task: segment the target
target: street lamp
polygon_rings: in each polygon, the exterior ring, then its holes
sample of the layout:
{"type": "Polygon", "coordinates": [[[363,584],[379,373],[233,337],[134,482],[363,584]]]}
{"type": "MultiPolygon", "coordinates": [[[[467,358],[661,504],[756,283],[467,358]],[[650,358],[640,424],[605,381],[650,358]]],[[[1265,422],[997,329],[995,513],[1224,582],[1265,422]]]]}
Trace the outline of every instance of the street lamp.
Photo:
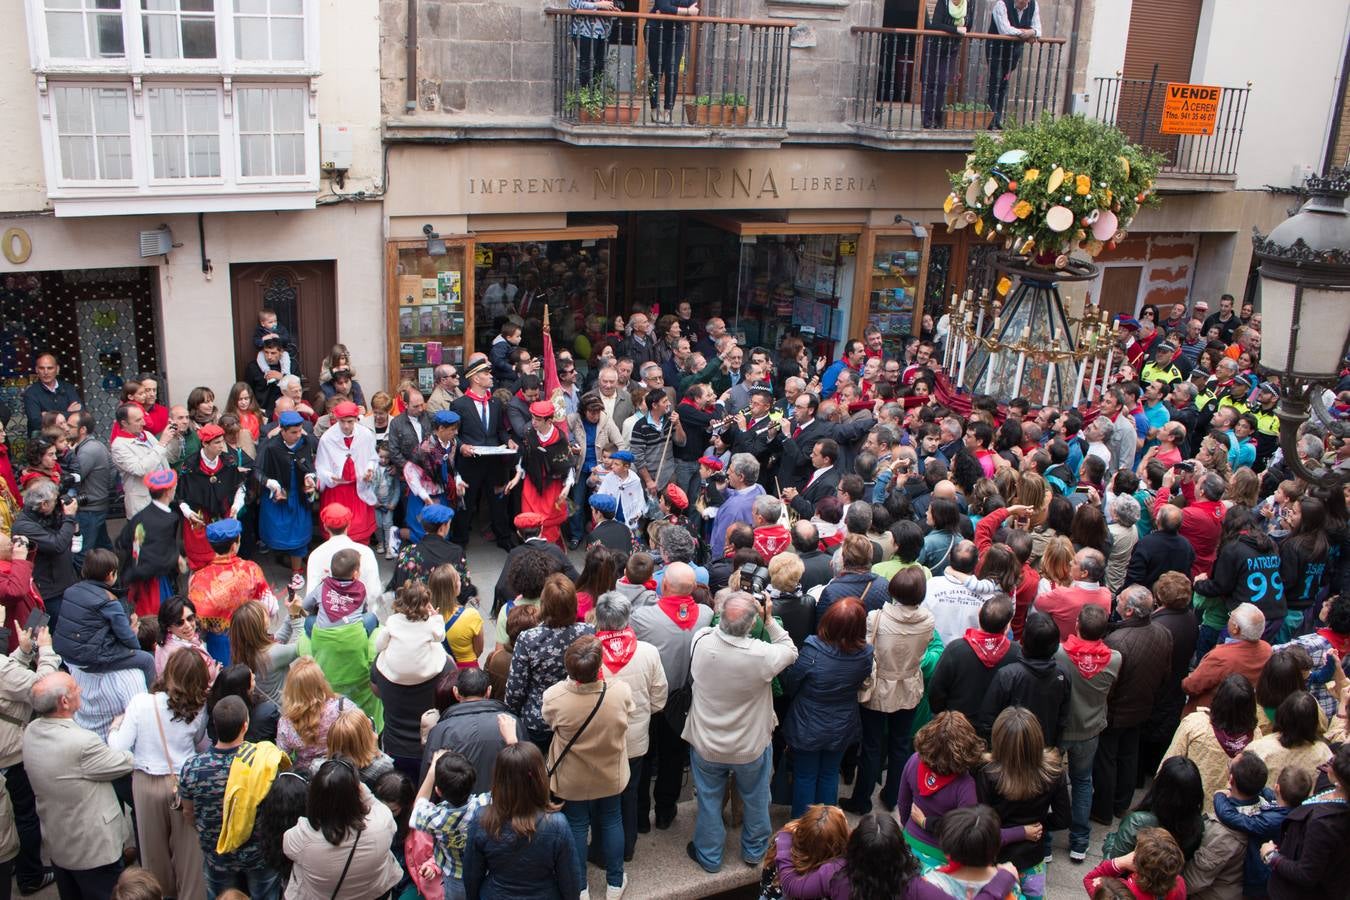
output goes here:
{"type": "Polygon", "coordinates": [[[1285,463],[1295,475],[1313,484],[1336,486],[1343,480],[1334,473],[1317,476],[1298,459],[1297,430],[1309,417],[1310,406],[1315,406],[1326,421],[1320,391],[1333,384],[1350,345],[1350,213],[1344,204],[1350,193],[1350,168],[1306,179],[1309,198],[1300,211],[1263,237],[1258,231],[1253,236],[1254,251],[1259,261],[1262,320],[1261,367],[1280,377],[1282,392],[1277,414],[1280,420],[1279,440],[1285,463]]]}

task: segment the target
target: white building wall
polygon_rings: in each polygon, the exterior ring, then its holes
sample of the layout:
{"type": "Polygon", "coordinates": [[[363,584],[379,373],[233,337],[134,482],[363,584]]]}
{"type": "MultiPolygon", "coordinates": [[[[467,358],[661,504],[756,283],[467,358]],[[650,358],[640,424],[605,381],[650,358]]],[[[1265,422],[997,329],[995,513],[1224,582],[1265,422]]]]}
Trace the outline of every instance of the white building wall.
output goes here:
{"type": "Polygon", "coordinates": [[[1329,135],[1345,47],[1350,38],[1350,5],[1343,0],[1287,0],[1276,8],[1256,0],[1209,0],[1203,8],[1192,73],[1193,82],[1225,86],[1252,85],[1239,156],[1238,188],[1260,189],[1268,185],[1289,186],[1301,183],[1304,166],[1315,172],[1319,168],[1329,135]]]}
{"type": "Polygon", "coordinates": [[[75,219],[43,216],[13,222],[31,237],[32,257],[23,265],[2,264],[9,270],[30,271],[150,266],[155,269],[160,328],[161,364],[167,376],[171,400],[181,402],[195,385],[208,385],[220,394],[236,381],[234,330],[229,265],[237,263],[335,259],[338,340],[347,344],[358,374],[377,385],[384,384],[385,314],[381,290],[384,257],[383,222],[378,203],[348,203],[299,212],[208,214],[205,219],[207,254],[215,268],[209,279],[201,271],[196,216],[110,217],[75,219]],[[177,247],[165,258],[140,259],[136,232],[155,228],[162,223],[170,226],[177,247]]]}

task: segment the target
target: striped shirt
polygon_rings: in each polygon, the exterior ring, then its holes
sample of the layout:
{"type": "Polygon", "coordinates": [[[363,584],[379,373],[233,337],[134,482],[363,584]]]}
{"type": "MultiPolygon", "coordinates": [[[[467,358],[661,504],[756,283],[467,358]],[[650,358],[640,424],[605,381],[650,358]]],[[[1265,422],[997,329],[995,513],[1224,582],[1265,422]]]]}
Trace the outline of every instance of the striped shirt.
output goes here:
{"type": "Polygon", "coordinates": [[[95,732],[102,741],[107,741],[113,719],[125,712],[132,698],[147,691],[144,673],[139,669],[127,669],[96,673],[83,671],[67,661],[66,665],[81,691],[81,704],[74,717],[76,723],[87,730],[95,732]]]}
{"type": "Polygon", "coordinates": [[[432,837],[434,844],[434,856],[444,875],[459,880],[463,879],[463,857],[470,822],[481,807],[491,803],[491,793],[483,793],[470,796],[465,805],[455,807],[446,802],[435,803],[420,797],[415,803],[410,824],[412,828],[426,832],[432,837]]]}

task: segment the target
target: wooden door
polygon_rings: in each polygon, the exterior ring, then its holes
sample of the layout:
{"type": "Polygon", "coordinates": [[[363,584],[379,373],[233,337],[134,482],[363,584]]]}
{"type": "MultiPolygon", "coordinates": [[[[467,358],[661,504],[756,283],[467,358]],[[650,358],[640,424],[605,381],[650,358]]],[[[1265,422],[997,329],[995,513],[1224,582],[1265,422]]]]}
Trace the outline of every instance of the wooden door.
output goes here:
{"type": "Polygon", "coordinates": [[[236,353],[236,369],[239,377],[257,353],[253,340],[260,310],[266,306],[276,311],[279,324],[285,326],[293,335],[299,350],[299,369],[304,381],[307,394],[317,389],[322,362],[337,341],[335,263],[330,260],[232,264],[230,268],[236,353]]]}
{"type": "Polygon", "coordinates": [[[1139,288],[1143,269],[1142,266],[1126,265],[1128,266],[1103,266],[1100,291],[1100,306],[1108,311],[1113,319],[1118,314],[1134,316],[1138,301],[1139,288]]]}

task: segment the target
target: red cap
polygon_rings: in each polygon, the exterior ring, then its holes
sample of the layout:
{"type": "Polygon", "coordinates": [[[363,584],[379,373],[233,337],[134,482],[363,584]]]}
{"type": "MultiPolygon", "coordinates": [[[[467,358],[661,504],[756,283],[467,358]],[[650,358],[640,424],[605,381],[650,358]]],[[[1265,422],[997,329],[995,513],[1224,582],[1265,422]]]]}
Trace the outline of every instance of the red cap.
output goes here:
{"type": "Polygon", "coordinates": [[[523,512],[515,516],[513,523],[517,529],[532,529],[541,528],[544,522],[544,518],[541,514],[532,512],[523,512]]]}
{"type": "Polygon", "coordinates": [[[713,457],[709,457],[705,456],[700,458],[698,461],[700,465],[705,466],[715,471],[720,471],[723,469],[723,465],[721,461],[713,457]]]}
{"type": "Polygon", "coordinates": [[[334,502],[322,508],[320,515],[321,522],[326,529],[343,528],[350,524],[352,520],[352,512],[346,505],[334,502]]]}
{"type": "Polygon", "coordinates": [[[198,437],[202,444],[206,444],[213,440],[223,437],[225,433],[222,427],[213,423],[203,426],[198,429],[198,437]]]}
{"type": "Polygon", "coordinates": [[[353,401],[343,401],[334,408],[332,413],[335,418],[354,418],[359,417],[360,413],[359,407],[353,401]]]}
{"type": "Polygon", "coordinates": [[[544,400],[539,400],[529,405],[529,411],[532,416],[552,419],[555,415],[556,410],[554,406],[551,402],[544,400]]]}
{"type": "Polygon", "coordinates": [[[689,504],[688,498],[685,491],[676,484],[669,484],[665,491],[665,495],[669,503],[674,507],[678,509],[687,509],[689,504]]]}

